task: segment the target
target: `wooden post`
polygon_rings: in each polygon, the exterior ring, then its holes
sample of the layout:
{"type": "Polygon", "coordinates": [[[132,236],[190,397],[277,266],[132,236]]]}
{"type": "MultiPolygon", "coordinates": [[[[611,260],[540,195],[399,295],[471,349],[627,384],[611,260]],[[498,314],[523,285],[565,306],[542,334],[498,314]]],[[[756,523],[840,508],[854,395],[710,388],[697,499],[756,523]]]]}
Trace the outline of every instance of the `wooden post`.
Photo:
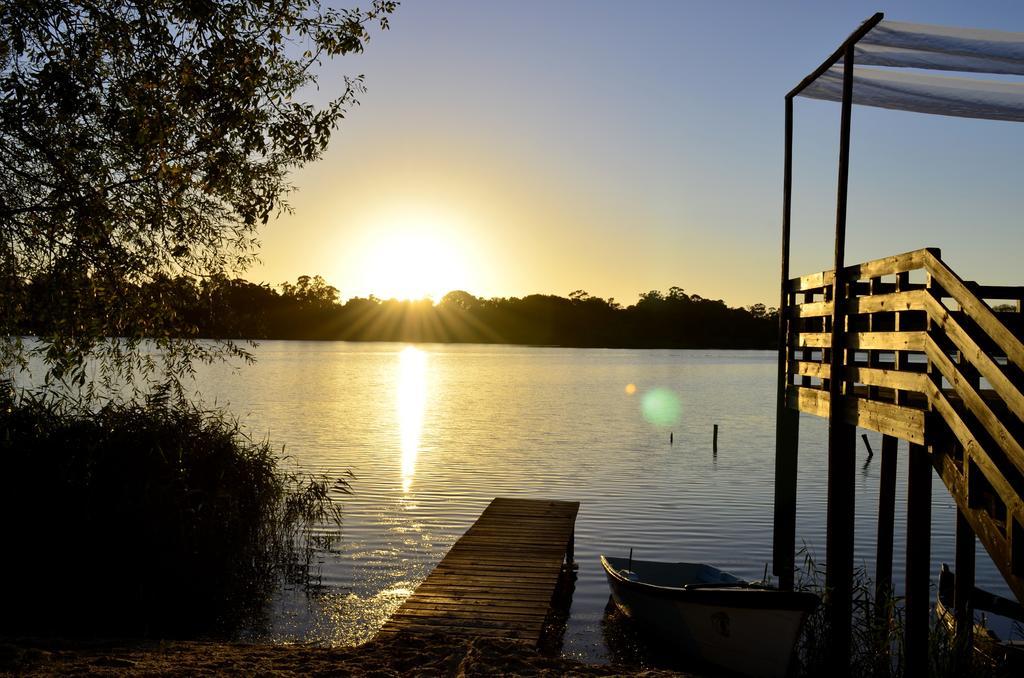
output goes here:
{"type": "MultiPolygon", "coordinates": [[[[906,370],[909,363],[907,352],[896,350],[894,354],[893,369],[897,371],[902,371],[906,370]]],[[[895,288],[897,292],[907,291],[910,289],[909,272],[902,272],[897,274],[895,288]]],[[[907,323],[904,315],[897,310],[894,314],[894,331],[899,332],[904,330],[907,323]]],[[[903,405],[907,403],[908,399],[908,393],[904,390],[896,389],[895,393],[894,402],[898,405],[903,405]]],[[[912,316],[914,312],[908,312],[912,316]]]]}
{"type": "Polygon", "coordinates": [[[874,453],[868,438],[867,433],[861,435],[864,445],[868,454],[869,459],[873,457],[874,453]]]}
{"type": "Polygon", "coordinates": [[[575,527],[575,522],[573,522],[570,532],[568,541],[566,545],[565,560],[567,567],[571,570],[576,569],[576,565],[574,555],[575,527]]]}
{"type": "Polygon", "coordinates": [[[910,678],[917,678],[928,674],[928,648],[929,617],[931,607],[929,582],[930,577],[931,487],[932,468],[929,454],[925,446],[910,443],[909,450],[907,509],[906,576],[905,587],[905,641],[906,675],[910,678]]]}
{"type": "Polygon", "coordinates": [[[780,589],[791,590],[794,584],[794,571],[799,411],[787,407],[787,387],[790,380],[789,371],[791,324],[797,322],[789,318],[789,275],[793,124],[793,99],[787,95],[785,102],[785,143],[782,234],[781,275],[779,317],[777,392],[774,525],[773,544],[773,573],[778,577],[780,589]]]}
{"type": "Polygon", "coordinates": [[[881,449],[881,464],[876,546],[875,591],[875,613],[877,637],[876,675],[888,676],[891,670],[889,649],[891,642],[889,631],[893,609],[892,573],[898,439],[893,436],[883,435],[881,449]]]}
{"type": "MultiPolygon", "coordinates": [[[[958,654],[959,667],[967,669],[972,653],[973,608],[971,599],[975,582],[975,535],[965,515],[957,508],[955,542],[954,613],[956,624],[955,648],[958,654]]],[[[959,350],[958,361],[960,370],[967,383],[975,390],[980,389],[980,375],[976,368],[967,360],[963,352],[959,350]]],[[[960,461],[966,477],[970,464],[969,455],[964,451],[960,461]]]]}
{"type": "Polygon", "coordinates": [[[713,454],[717,454],[718,430],[718,424],[714,424],[713,429],[713,454]]]}
{"type": "MultiPolygon", "coordinates": [[[[882,282],[880,277],[872,277],[869,282],[869,295],[874,296],[882,293],[882,282]]],[[[878,368],[881,366],[880,359],[880,352],[877,350],[868,350],[868,367],[873,368],[878,368]]],[[[881,329],[876,322],[877,315],[873,313],[868,316],[868,331],[877,331],[881,329]]],[[[869,385],[868,390],[868,398],[872,400],[877,400],[880,392],[878,385],[869,385]]],[[[869,453],[869,459],[874,456],[867,438],[866,433],[862,436],[869,453]]]]}
{"type": "Polygon", "coordinates": [[[837,194],[832,321],[829,392],[828,476],[826,566],[826,587],[829,593],[831,638],[829,663],[834,673],[848,672],[851,650],[851,633],[855,498],[855,426],[846,422],[844,415],[844,386],[846,382],[846,316],[847,282],[844,275],[845,241],[852,105],[854,45],[849,43],[845,51],[837,194]]]}
{"type": "MultiPolygon", "coordinates": [[[[880,12],[873,15],[852,33],[836,51],[786,95],[782,257],[779,342],[779,373],[777,395],[777,424],[773,570],[779,578],[780,588],[792,588],[795,535],[796,483],[798,425],[798,412],[786,406],[786,387],[789,361],[787,285],[789,274],[790,221],[791,205],[793,113],[792,99],[824,73],[842,57],[848,69],[844,78],[843,131],[840,153],[840,197],[837,201],[837,217],[841,211],[842,234],[845,239],[846,180],[848,173],[850,103],[852,99],[853,46],[884,18],[884,14],[880,12]]],[[[853,444],[851,440],[850,447],[851,466],[853,462],[853,444]]],[[[853,488],[855,470],[850,476],[850,488],[853,488]]],[[[841,278],[841,266],[836,268],[837,278],[841,278]]],[[[839,219],[837,218],[837,244],[839,240],[839,219]]],[[[851,544],[850,566],[852,570],[852,548],[851,544]]],[[[852,493],[848,506],[852,507],[852,493]]],[[[852,538],[852,512],[850,533],[852,538]]]]}
{"type": "Polygon", "coordinates": [[[890,601],[892,596],[892,571],[897,459],[897,449],[898,439],[892,436],[883,435],[882,442],[878,517],[877,530],[875,579],[876,583],[876,607],[879,615],[888,615],[890,601]]]}
{"type": "Polygon", "coordinates": [[[965,666],[971,655],[972,644],[973,610],[971,599],[975,582],[975,535],[965,515],[958,508],[956,517],[955,550],[954,610],[956,624],[956,638],[955,647],[959,656],[960,666],[965,666]]]}

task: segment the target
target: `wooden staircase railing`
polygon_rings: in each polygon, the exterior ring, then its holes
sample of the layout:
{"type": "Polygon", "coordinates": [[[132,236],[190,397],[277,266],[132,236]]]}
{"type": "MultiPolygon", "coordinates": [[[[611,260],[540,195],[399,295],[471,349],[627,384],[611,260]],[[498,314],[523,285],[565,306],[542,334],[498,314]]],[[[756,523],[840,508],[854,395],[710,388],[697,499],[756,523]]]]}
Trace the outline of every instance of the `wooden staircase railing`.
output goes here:
{"type": "MultiPolygon", "coordinates": [[[[845,268],[841,287],[847,302],[842,385],[844,419],[849,423],[928,447],[932,463],[962,513],[1018,599],[1024,603],[1024,370],[1021,309],[1024,287],[988,287],[964,281],[942,261],[937,249],[924,249],[845,268]],[[983,299],[1010,300],[1009,310],[994,310],[983,299]]],[[[828,417],[834,272],[826,271],[790,280],[786,308],[786,401],[789,408],[828,417]]]]}

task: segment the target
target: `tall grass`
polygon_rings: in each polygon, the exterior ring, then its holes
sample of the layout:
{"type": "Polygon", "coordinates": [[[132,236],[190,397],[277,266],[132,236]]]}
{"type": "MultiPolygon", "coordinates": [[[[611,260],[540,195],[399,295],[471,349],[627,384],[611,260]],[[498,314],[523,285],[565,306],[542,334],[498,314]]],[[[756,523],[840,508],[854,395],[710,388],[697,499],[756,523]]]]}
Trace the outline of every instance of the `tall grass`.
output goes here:
{"type": "Polygon", "coordinates": [[[55,633],[196,635],[226,633],[258,614],[282,577],[307,585],[315,574],[311,566],[314,549],[330,547],[331,536],[310,540],[307,528],[314,523],[338,523],[339,508],[332,500],[332,489],[349,491],[344,478],[333,485],[325,478],[306,478],[282,468],[281,457],[267,441],[253,441],[226,414],[173,400],[163,391],[143,402],[113,403],[94,411],[71,402],[19,393],[0,383],[0,522],[6,553],[0,566],[7,591],[0,629],[7,633],[55,633]]]}
{"type": "MultiPolygon", "coordinates": [[[[854,570],[853,589],[852,651],[849,674],[850,678],[902,678],[907,675],[904,648],[904,614],[901,597],[886,596],[880,601],[876,600],[875,585],[861,565],[854,570]]],[[[807,619],[796,652],[794,675],[804,677],[828,675],[830,671],[827,661],[830,642],[830,602],[825,583],[825,571],[804,548],[802,567],[798,568],[796,588],[817,593],[823,601],[807,619]]],[[[929,637],[929,676],[936,678],[963,676],[993,677],[1003,675],[999,666],[979,661],[969,652],[957,652],[952,638],[945,627],[935,619],[933,613],[929,637]]]]}

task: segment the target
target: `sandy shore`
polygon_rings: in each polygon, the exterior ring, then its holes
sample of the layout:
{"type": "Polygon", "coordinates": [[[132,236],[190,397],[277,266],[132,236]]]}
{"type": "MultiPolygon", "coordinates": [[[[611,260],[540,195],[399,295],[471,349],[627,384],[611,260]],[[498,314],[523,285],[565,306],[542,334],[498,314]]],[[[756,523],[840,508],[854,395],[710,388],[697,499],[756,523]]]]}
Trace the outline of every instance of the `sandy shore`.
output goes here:
{"type": "Polygon", "coordinates": [[[257,645],[183,641],[151,642],[70,642],[15,640],[0,640],[0,673],[7,675],[78,675],[111,676],[163,675],[182,676],[236,674],[271,676],[308,675],[443,676],[489,676],[502,675],[557,676],[564,675],[587,676],[635,675],[644,676],[680,676],[684,674],[666,671],[641,671],[634,668],[587,664],[566,659],[546,657],[523,645],[492,639],[458,639],[438,635],[413,637],[402,636],[371,642],[355,648],[331,648],[279,645],[257,645]]]}

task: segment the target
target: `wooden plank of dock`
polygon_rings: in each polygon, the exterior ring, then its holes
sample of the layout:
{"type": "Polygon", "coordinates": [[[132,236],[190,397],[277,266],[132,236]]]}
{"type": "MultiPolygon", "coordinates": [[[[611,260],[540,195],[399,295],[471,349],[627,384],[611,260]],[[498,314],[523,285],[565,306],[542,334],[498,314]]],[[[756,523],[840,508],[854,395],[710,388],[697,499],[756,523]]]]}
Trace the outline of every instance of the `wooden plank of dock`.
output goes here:
{"type": "Polygon", "coordinates": [[[381,629],[380,636],[403,632],[498,637],[538,645],[550,605],[560,581],[563,564],[573,564],[574,527],[579,502],[499,498],[493,500],[478,519],[452,547],[446,556],[381,629]]]}

